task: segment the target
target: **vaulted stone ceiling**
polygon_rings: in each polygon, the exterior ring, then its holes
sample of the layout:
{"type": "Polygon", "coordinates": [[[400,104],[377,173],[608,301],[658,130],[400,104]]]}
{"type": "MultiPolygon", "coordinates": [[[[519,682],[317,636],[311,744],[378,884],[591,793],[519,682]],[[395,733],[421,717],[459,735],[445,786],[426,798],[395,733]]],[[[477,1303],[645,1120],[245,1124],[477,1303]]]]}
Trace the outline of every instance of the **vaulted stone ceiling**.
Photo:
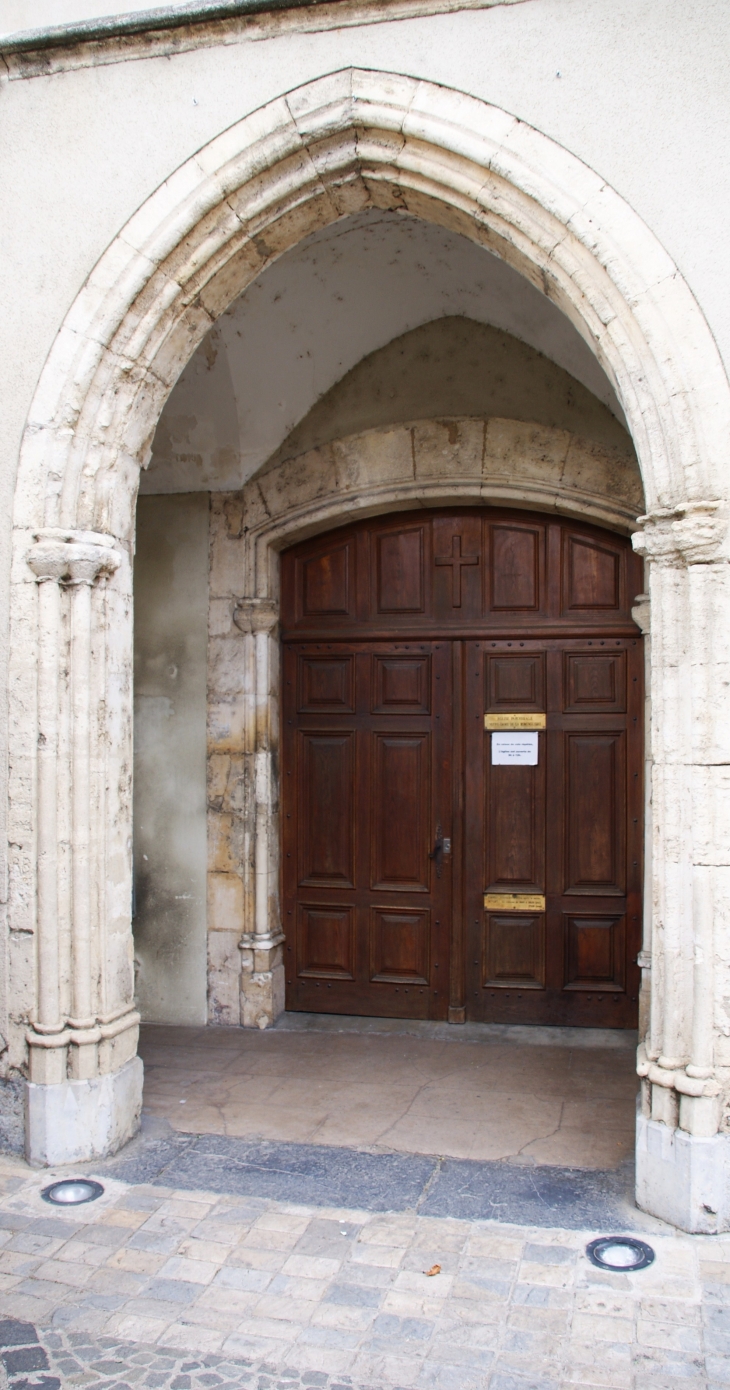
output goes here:
{"type": "Polygon", "coordinates": [[[384,424],[442,415],[497,415],[531,420],[571,430],[626,452],[633,450],[614,391],[589,348],[564,315],[521,275],[465,238],[438,227],[392,213],[372,212],[343,220],[308,239],[264,272],[211,330],[175,386],[158,426],[150,469],[141,482],[143,493],[235,489],[265,466],[335,437],[384,424]]]}

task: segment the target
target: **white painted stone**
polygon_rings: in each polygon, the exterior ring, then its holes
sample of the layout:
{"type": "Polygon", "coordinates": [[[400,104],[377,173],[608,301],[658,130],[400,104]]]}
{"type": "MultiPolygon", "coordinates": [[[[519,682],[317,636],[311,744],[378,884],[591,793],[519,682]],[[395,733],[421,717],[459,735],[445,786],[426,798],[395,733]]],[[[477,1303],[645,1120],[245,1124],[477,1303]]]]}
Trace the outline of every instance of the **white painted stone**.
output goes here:
{"type": "Polygon", "coordinates": [[[26,1156],[33,1166],[46,1167],[82,1162],[115,1153],[139,1130],[142,1102],[143,1066],[140,1057],[133,1057],[119,1071],[86,1080],[66,1081],[53,1085],[26,1084],[26,1156]]]}
{"type": "Polygon", "coordinates": [[[637,1113],[636,1178],[636,1200],[640,1208],[688,1232],[713,1234],[730,1229],[730,1134],[716,1134],[712,1137],[698,1138],[637,1113]]]}

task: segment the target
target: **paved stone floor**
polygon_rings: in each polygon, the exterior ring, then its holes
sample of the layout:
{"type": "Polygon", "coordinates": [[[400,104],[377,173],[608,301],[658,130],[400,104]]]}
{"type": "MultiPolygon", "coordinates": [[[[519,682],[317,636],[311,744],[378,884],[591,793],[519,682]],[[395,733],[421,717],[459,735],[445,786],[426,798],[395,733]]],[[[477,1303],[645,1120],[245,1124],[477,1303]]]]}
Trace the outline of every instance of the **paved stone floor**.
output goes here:
{"type": "Polygon", "coordinates": [[[558,1030],[485,1028],[289,1016],[270,1031],[145,1029],[146,1107],[141,1135],[114,1158],[85,1166],[106,1188],[98,1202],[64,1211],[42,1201],[42,1189],[65,1172],[34,1172],[18,1159],[0,1159],[0,1390],[98,1390],[244,1388],[248,1390],[707,1390],[730,1390],[730,1237],[687,1237],[636,1211],[632,1198],[633,1036],[558,1030]],[[585,1256],[587,1241],[609,1231],[641,1234],[657,1251],[654,1265],[634,1274],[598,1271],[585,1256]]]}
{"type": "Polygon", "coordinates": [[[276,1028],[262,1032],[234,1029],[143,1028],[140,1050],[145,1063],[145,1101],[148,1111],[181,1132],[374,1149],[478,1160],[516,1159],[526,1164],[552,1164],[605,1170],[617,1167],[633,1153],[634,1134],[636,1034],[630,1032],[440,1024],[285,1014],[276,1028]]]}
{"type": "Polygon", "coordinates": [[[654,1265],[634,1274],[605,1273],[589,1264],[584,1247],[597,1230],[462,1219],[424,1214],[424,1201],[392,1211],[298,1203],[206,1189],[181,1190],[161,1182],[127,1182],[113,1175],[111,1163],[96,1166],[106,1191],[99,1201],[70,1210],[50,1208],[40,1191],[58,1173],[34,1173],[18,1160],[0,1160],[0,1362],[12,1390],[145,1386],[173,1390],[236,1386],[264,1390],[320,1386],[332,1390],[579,1390],[726,1390],[730,1382],[730,1237],[687,1237],[637,1213],[626,1224],[650,1240],[657,1253],[654,1265]]]}

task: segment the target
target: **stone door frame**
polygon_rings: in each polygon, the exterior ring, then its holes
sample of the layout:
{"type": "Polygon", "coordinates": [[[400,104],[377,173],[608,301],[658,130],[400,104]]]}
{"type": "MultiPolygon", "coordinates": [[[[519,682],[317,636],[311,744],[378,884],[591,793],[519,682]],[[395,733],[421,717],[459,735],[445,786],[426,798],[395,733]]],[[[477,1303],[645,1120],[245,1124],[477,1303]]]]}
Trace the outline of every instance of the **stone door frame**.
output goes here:
{"type": "MultiPolygon", "coordinates": [[[[449,505],[509,505],[572,516],[627,533],[633,528],[639,499],[630,497],[631,480],[624,475],[621,501],[607,492],[607,479],[617,480],[617,463],[612,451],[564,430],[507,419],[465,417],[442,422],[426,420],[368,430],[280,463],[233,494],[211,494],[208,678],[208,990],[209,1018],[219,1023],[268,1028],[285,1008],[280,901],[279,753],[279,567],[281,551],[301,540],[367,516],[449,505]]],[[[644,1013],[648,1013],[649,959],[643,972],[644,1013]]]]}
{"type": "Polygon", "coordinates": [[[10,841],[11,845],[9,1066],[29,1066],[27,1148],[34,1162],[63,1162],[110,1151],[137,1126],[142,1082],[133,999],[130,912],[131,736],[131,557],[136,489],[165,399],[199,342],[226,307],[272,260],[316,229],[369,206],[398,210],[451,227],[504,258],[552,299],[588,341],[618,394],[637,450],[648,507],[635,543],[650,562],[653,733],[652,978],[650,1034],[640,1062],[651,1094],[650,1113],[640,1129],[640,1201],[692,1230],[726,1224],[730,1137],[717,1133],[730,1067],[722,1002],[728,951],[712,935],[729,928],[720,770],[730,762],[730,687],[723,677],[728,613],[727,439],[730,434],[730,389],[712,334],[685,280],[651,231],[599,174],[516,117],[467,95],[404,75],[348,69],[312,81],[248,115],[179,167],[133,216],[91,272],[57,336],[36,391],[22,445],[16,491],[11,606],[10,841]]]}

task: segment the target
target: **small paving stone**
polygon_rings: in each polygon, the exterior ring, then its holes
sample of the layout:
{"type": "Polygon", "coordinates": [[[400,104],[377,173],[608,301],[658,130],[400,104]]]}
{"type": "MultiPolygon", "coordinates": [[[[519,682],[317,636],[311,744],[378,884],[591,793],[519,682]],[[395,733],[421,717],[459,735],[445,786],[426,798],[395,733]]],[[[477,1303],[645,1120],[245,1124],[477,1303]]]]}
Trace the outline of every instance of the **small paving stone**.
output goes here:
{"type": "MultiPolygon", "coordinates": [[[[2,1260],[28,1262],[1,1294],[0,1354],[8,1368],[11,1390],[424,1390],[730,1390],[730,1240],[690,1237],[665,1228],[620,1222],[656,1246],[655,1265],[631,1276],[598,1270],[586,1260],[585,1245],[599,1230],[493,1220],[473,1208],[457,1215],[460,1188],[442,1215],[429,1200],[410,1210],[346,1210],[336,1193],[330,1207],[268,1197],[205,1194],[200,1174],[191,1190],[132,1185],[122,1176],[107,1207],[68,1219],[39,1212],[38,1182],[28,1179],[0,1198],[2,1260]]],[[[469,1202],[483,1205],[476,1165],[461,1170],[469,1202]]],[[[220,1144],[208,1156],[222,1173],[229,1150],[220,1144]]],[[[252,1146],[273,1172],[274,1149],[252,1146]]],[[[184,1145],[188,1155],[196,1149],[194,1135],[184,1145]]]]}

